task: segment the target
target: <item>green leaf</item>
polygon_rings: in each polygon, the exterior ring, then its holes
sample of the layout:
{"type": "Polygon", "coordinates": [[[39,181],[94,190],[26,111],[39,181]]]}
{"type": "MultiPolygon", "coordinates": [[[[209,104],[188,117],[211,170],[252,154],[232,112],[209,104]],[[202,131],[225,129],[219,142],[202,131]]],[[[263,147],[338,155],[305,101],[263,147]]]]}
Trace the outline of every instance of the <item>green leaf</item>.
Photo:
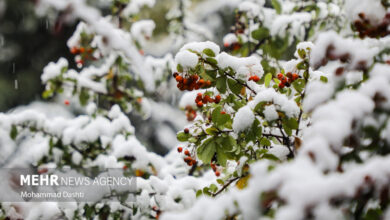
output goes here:
{"type": "Polygon", "coordinates": [[[213,110],[212,115],[212,121],[218,126],[222,126],[230,120],[230,116],[227,114],[221,114],[222,107],[220,106],[219,106],[213,110]]]}
{"type": "Polygon", "coordinates": [[[196,197],[198,197],[202,195],[203,194],[202,190],[198,190],[196,193],[196,197]]]}
{"type": "Polygon", "coordinates": [[[223,148],[221,147],[217,147],[217,160],[220,165],[225,166],[226,166],[226,160],[227,162],[228,157],[225,152],[223,148]]]}
{"type": "Polygon", "coordinates": [[[88,101],[90,96],[89,95],[88,91],[84,89],[83,88],[80,92],[79,97],[79,101],[82,106],[85,106],[86,105],[88,101]]]}
{"type": "Polygon", "coordinates": [[[301,49],[298,49],[298,54],[301,59],[305,59],[306,55],[306,54],[305,50],[301,49]]]}
{"type": "Polygon", "coordinates": [[[260,141],[260,144],[264,146],[271,146],[271,142],[266,138],[262,138],[260,141]]]}
{"type": "Polygon", "coordinates": [[[299,127],[297,120],[295,118],[291,118],[286,121],[286,125],[290,128],[295,130],[298,129],[298,125],[299,127]]]}
{"type": "Polygon", "coordinates": [[[272,79],[272,74],[271,73],[267,73],[265,77],[264,82],[266,87],[269,87],[271,79],[272,79]]]}
{"type": "Polygon", "coordinates": [[[211,77],[212,80],[215,80],[217,75],[217,71],[215,70],[207,70],[205,71],[208,76],[211,77]]]}
{"type": "Polygon", "coordinates": [[[209,191],[215,192],[219,189],[218,188],[215,184],[211,184],[209,188],[211,190],[209,191]]]}
{"type": "Polygon", "coordinates": [[[264,153],[266,154],[263,154],[262,158],[263,158],[275,161],[279,161],[279,158],[272,154],[264,153]]]}
{"type": "Polygon", "coordinates": [[[18,131],[16,125],[12,125],[10,133],[10,137],[14,140],[15,140],[18,134],[18,131]]]}
{"type": "Polygon", "coordinates": [[[287,135],[290,136],[292,135],[292,129],[286,124],[288,123],[282,123],[282,126],[287,135]]]}
{"type": "Polygon", "coordinates": [[[307,62],[303,61],[297,64],[297,68],[300,70],[304,70],[308,68],[308,66],[307,62]]]}
{"type": "Polygon", "coordinates": [[[260,41],[268,37],[269,35],[269,30],[267,28],[261,27],[259,29],[255,30],[251,33],[252,38],[253,38],[260,41]]]}
{"type": "Polygon", "coordinates": [[[325,83],[329,82],[328,81],[328,78],[324,76],[320,76],[320,80],[325,83]]]}
{"type": "Polygon", "coordinates": [[[217,179],[217,183],[221,185],[224,185],[224,181],[221,179],[217,179]]]}
{"type": "Polygon", "coordinates": [[[219,92],[223,94],[224,92],[225,94],[227,86],[226,83],[226,77],[224,76],[217,78],[216,83],[216,87],[219,92]]]}
{"type": "Polygon", "coordinates": [[[205,140],[197,150],[197,154],[199,159],[203,161],[204,163],[209,164],[214,155],[216,151],[216,147],[213,138],[208,138],[210,139],[205,140]]]}
{"type": "Polygon", "coordinates": [[[278,0],[271,0],[272,5],[275,10],[276,10],[277,14],[281,14],[282,9],[280,3],[279,4],[278,0]]]}
{"type": "Polygon", "coordinates": [[[183,132],[181,132],[177,134],[177,139],[182,142],[184,142],[188,140],[191,136],[190,134],[187,134],[183,132]]]}
{"type": "Polygon", "coordinates": [[[305,87],[305,83],[304,79],[298,79],[296,80],[292,83],[292,84],[294,88],[297,92],[302,93],[302,91],[303,91],[305,87]]]}
{"type": "Polygon", "coordinates": [[[209,127],[211,128],[207,128],[205,131],[207,134],[212,135],[216,134],[218,131],[218,129],[214,127],[209,127]]]}
{"type": "Polygon", "coordinates": [[[52,96],[53,95],[53,91],[51,90],[45,90],[42,94],[43,99],[46,99],[52,96]]]}
{"type": "Polygon", "coordinates": [[[209,48],[207,48],[203,50],[203,53],[210,57],[215,57],[215,55],[214,51],[209,48]]]}
{"type": "Polygon", "coordinates": [[[209,57],[207,57],[206,60],[207,62],[214,65],[218,64],[217,60],[213,58],[209,57]]]}
{"type": "Polygon", "coordinates": [[[242,87],[242,85],[238,83],[234,80],[229,78],[228,80],[228,84],[229,88],[234,94],[239,95],[241,91],[242,87]]]}
{"type": "Polygon", "coordinates": [[[178,72],[183,72],[183,66],[182,68],[181,64],[177,64],[177,68],[176,66],[178,72]]]}

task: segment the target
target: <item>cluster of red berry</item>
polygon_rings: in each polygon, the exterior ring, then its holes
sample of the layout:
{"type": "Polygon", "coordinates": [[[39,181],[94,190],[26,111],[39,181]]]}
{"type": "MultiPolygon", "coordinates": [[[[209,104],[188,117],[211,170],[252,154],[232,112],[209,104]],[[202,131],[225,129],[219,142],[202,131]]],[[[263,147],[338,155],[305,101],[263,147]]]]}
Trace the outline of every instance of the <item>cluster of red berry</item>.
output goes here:
{"type": "Polygon", "coordinates": [[[278,86],[279,86],[279,88],[283,89],[286,85],[288,88],[291,84],[293,82],[299,78],[299,75],[297,73],[293,73],[289,72],[285,75],[284,75],[281,73],[280,72],[277,76],[280,81],[281,81],[278,86]]]}
{"type": "Polygon", "coordinates": [[[220,95],[216,95],[214,99],[209,96],[210,95],[204,95],[204,97],[202,93],[198,93],[196,98],[195,101],[195,102],[199,108],[203,107],[203,105],[209,103],[213,103],[213,102],[218,104],[220,101],[221,100],[221,96],[220,95]]]}
{"type": "Polygon", "coordinates": [[[196,90],[202,88],[211,86],[211,84],[212,84],[210,80],[199,79],[199,76],[197,75],[191,75],[187,77],[183,77],[176,72],[172,75],[174,76],[178,84],[177,85],[178,88],[182,91],[186,90],[191,91],[195,89],[196,90]]]}
{"type": "Polygon", "coordinates": [[[186,111],[186,116],[188,121],[192,121],[196,118],[196,114],[197,115],[195,110],[189,105],[188,106],[187,105],[185,109],[186,111]]]}
{"type": "Polygon", "coordinates": [[[359,33],[359,38],[363,38],[367,36],[372,38],[383,37],[390,34],[388,27],[390,23],[390,13],[387,13],[383,20],[379,24],[375,26],[371,25],[369,20],[366,17],[364,13],[359,13],[359,16],[360,20],[355,20],[354,25],[356,29],[359,33]]]}
{"type": "Polygon", "coordinates": [[[92,53],[93,49],[92,51],[92,48],[87,49],[87,50],[83,47],[78,47],[80,48],[76,47],[72,47],[70,50],[71,53],[74,54],[82,54],[86,52],[91,53],[92,53]]]}
{"type": "MultiPolygon", "coordinates": [[[[195,164],[196,162],[196,160],[191,157],[191,154],[189,150],[185,150],[184,153],[187,156],[184,158],[184,162],[186,162],[188,166],[191,166],[195,164]]],[[[179,153],[183,152],[183,148],[182,147],[178,147],[177,149],[179,153]]]]}
{"type": "Polygon", "coordinates": [[[217,177],[221,176],[220,175],[220,173],[217,169],[217,168],[216,164],[212,163],[210,165],[214,172],[217,177]]]}
{"type": "Polygon", "coordinates": [[[249,77],[249,81],[251,81],[251,80],[255,82],[258,82],[260,80],[259,76],[255,75],[249,77]]]}
{"type": "Polygon", "coordinates": [[[225,43],[224,46],[225,47],[230,49],[234,51],[239,50],[241,47],[240,43],[236,42],[235,43],[229,44],[230,43],[225,43]]]}
{"type": "Polygon", "coordinates": [[[82,65],[84,64],[85,60],[89,59],[92,60],[96,60],[96,58],[90,54],[94,53],[93,52],[93,48],[90,48],[86,49],[83,47],[72,47],[70,50],[71,53],[75,55],[78,54],[82,55],[81,56],[79,60],[78,58],[76,61],[77,64],[82,65]]]}

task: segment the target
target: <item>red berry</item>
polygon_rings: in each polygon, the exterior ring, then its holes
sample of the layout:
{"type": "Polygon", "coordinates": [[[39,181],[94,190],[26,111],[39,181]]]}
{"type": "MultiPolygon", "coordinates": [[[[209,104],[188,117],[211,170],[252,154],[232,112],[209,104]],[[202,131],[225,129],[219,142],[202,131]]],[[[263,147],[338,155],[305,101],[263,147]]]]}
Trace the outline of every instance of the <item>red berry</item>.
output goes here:
{"type": "Polygon", "coordinates": [[[187,164],[188,163],[193,160],[192,159],[191,157],[185,157],[184,160],[187,164]]]}
{"type": "Polygon", "coordinates": [[[64,99],[64,104],[67,105],[71,104],[70,103],[70,101],[66,99],[65,101],[64,99]]]}
{"type": "Polygon", "coordinates": [[[280,72],[277,76],[280,81],[283,77],[283,74],[281,73],[280,72]]]}
{"type": "Polygon", "coordinates": [[[299,75],[295,73],[293,74],[292,75],[292,79],[295,80],[299,78],[299,75]]]}
{"type": "Polygon", "coordinates": [[[81,52],[79,53],[84,53],[85,52],[85,48],[84,47],[80,47],[79,51],[81,52]]]}
{"type": "Polygon", "coordinates": [[[203,107],[203,102],[201,101],[200,100],[197,104],[198,107],[201,108],[203,107]]]}
{"type": "Polygon", "coordinates": [[[184,133],[188,134],[189,133],[189,129],[187,128],[185,128],[184,131],[184,133]]]}
{"type": "Polygon", "coordinates": [[[202,101],[204,102],[202,103],[206,103],[210,102],[210,96],[206,95],[205,95],[202,101]]]}
{"type": "Polygon", "coordinates": [[[253,76],[252,80],[255,82],[257,82],[261,79],[256,75],[254,76],[253,76]]]}
{"type": "Polygon", "coordinates": [[[218,178],[220,176],[220,172],[218,171],[216,171],[215,174],[218,178]]]}
{"type": "Polygon", "coordinates": [[[218,103],[220,102],[221,98],[221,97],[222,96],[218,95],[216,96],[215,97],[215,103],[219,104],[218,103]]]}
{"type": "Polygon", "coordinates": [[[225,111],[221,111],[221,114],[226,114],[226,112],[225,111]]]}
{"type": "Polygon", "coordinates": [[[225,42],[227,43],[224,43],[224,47],[229,47],[230,46],[229,43],[225,42]]]}
{"type": "Polygon", "coordinates": [[[177,82],[182,82],[183,81],[183,77],[178,75],[179,76],[175,76],[177,77],[175,78],[177,82]]]}
{"type": "Polygon", "coordinates": [[[181,153],[183,149],[182,147],[178,147],[177,149],[179,153],[181,153]]]}
{"type": "Polygon", "coordinates": [[[281,82],[279,85],[279,88],[283,89],[285,86],[285,84],[281,82]]]}
{"type": "Polygon", "coordinates": [[[190,156],[190,154],[189,150],[185,150],[184,153],[185,155],[190,156]]]}
{"type": "Polygon", "coordinates": [[[79,51],[77,47],[72,47],[70,50],[70,51],[72,54],[76,54],[80,52],[79,51]]]}

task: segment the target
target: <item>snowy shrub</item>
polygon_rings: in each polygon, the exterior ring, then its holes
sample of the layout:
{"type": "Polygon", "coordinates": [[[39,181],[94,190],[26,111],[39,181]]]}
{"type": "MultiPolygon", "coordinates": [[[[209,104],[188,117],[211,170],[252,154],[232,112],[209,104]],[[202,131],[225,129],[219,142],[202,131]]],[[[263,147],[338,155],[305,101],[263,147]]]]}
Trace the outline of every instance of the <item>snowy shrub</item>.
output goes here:
{"type": "Polygon", "coordinates": [[[67,108],[73,106],[79,116],[50,116],[33,108],[0,114],[0,131],[3,167],[33,166],[38,169],[68,167],[82,173],[82,167],[120,168],[128,175],[137,177],[136,201],[129,204],[115,194],[103,195],[93,203],[1,203],[3,217],[34,219],[46,218],[93,219],[277,219],[389,219],[390,149],[390,115],[389,2],[377,0],[316,1],[274,0],[208,0],[200,1],[176,0],[166,15],[168,39],[158,55],[149,54],[147,49],[156,27],[155,20],[141,19],[140,12],[146,8],[153,8],[157,0],[114,0],[93,6],[79,0],[39,0],[35,8],[38,14],[48,14],[68,22],[79,21],[77,28],[68,42],[69,51],[75,55],[76,69],[72,69],[65,57],[50,63],[43,69],[41,79],[45,86],[43,98],[62,101],[67,108]],[[138,139],[136,130],[143,128],[131,125],[130,115],[151,129],[155,126],[157,139],[170,151],[164,157],[149,150],[154,147],[138,139]],[[219,37],[216,29],[223,25],[223,19],[215,15],[227,12],[235,20],[229,32],[219,37]],[[170,139],[174,131],[178,142],[170,139]]]}

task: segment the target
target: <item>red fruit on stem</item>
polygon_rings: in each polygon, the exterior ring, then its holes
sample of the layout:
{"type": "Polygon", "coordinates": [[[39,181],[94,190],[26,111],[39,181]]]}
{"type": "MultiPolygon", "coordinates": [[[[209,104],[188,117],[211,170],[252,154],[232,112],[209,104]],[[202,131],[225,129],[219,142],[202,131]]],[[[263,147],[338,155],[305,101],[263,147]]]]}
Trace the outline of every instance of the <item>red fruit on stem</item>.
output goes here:
{"type": "Polygon", "coordinates": [[[256,75],[254,76],[253,76],[252,80],[255,82],[257,82],[261,79],[256,75]]]}
{"type": "Polygon", "coordinates": [[[72,47],[70,50],[71,53],[73,54],[77,54],[79,51],[77,47],[72,47]]]}
{"type": "Polygon", "coordinates": [[[218,103],[220,102],[221,98],[221,97],[222,96],[218,95],[216,96],[215,97],[215,103],[219,104],[218,103]]]}
{"type": "Polygon", "coordinates": [[[189,150],[185,150],[184,153],[185,155],[190,156],[190,154],[189,150]]]}
{"type": "Polygon", "coordinates": [[[70,103],[70,101],[66,99],[65,101],[64,99],[64,104],[67,105],[71,104],[70,103]]]}
{"type": "Polygon", "coordinates": [[[176,75],[176,81],[178,82],[182,82],[183,81],[183,77],[178,75],[177,77],[176,75]]]}
{"type": "Polygon", "coordinates": [[[201,101],[200,100],[197,104],[197,105],[199,108],[203,107],[203,102],[201,101]]]}
{"type": "Polygon", "coordinates": [[[184,131],[184,133],[188,134],[189,133],[189,129],[187,128],[185,128],[184,131]]]}
{"type": "Polygon", "coordinates": [[[177,149],[179,153],[181,153],[183,149],[182,147],[178,147],[177,149]]]}
{"type": "Polygon", "coordinates": [[[280,83],[279,86],[279,88],[283,89],[285,86],[285,84],[284,83],[280,83]]]}
{"type": "Polygon", "coordinates": [[[218,171],[216,171],[215,174],[218,178],[220,176],[220,172],[218,171]]]}

